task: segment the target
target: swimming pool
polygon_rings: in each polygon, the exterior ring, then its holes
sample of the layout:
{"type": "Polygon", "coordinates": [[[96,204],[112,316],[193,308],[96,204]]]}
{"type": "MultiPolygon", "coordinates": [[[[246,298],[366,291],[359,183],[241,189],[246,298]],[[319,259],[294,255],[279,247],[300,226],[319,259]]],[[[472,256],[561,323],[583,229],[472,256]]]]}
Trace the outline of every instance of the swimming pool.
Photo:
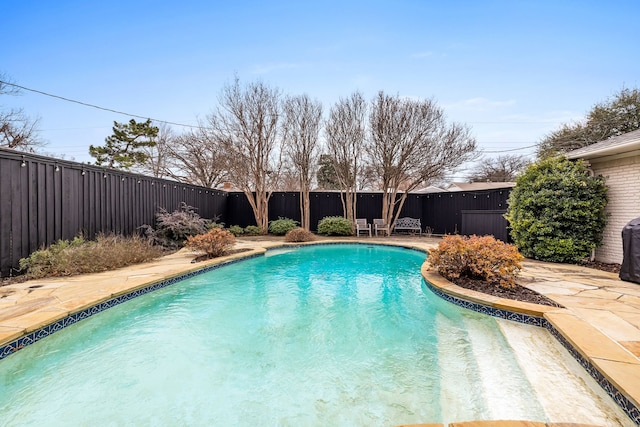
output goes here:
{"type": "Polygon", "coordinates": [[[122,304],[67,328],[0,361],[0,413],[8,425],[394,425],[403,423],[461,421],[475,418],[594,422],[593,419],[612,420],[615,426],[620,414],[594,389],[544,329],[499,320],[454,306],[436,297],[424,286],[419,269],[426,255],[409,249],[365,245],[323,245],[270,251],[265,255],[211,271],[122,304]],[[592,421],[576,420],[576,410],[589,412],[592,421]],[[569,416],[558,420],[564,410],[569,416]]]}

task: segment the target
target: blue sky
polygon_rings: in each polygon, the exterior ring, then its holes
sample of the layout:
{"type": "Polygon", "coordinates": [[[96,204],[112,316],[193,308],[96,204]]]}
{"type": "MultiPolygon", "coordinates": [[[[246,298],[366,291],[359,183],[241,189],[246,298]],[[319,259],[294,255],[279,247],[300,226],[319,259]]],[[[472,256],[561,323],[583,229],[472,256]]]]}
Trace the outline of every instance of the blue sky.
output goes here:
{"type": "MultiPolygon", "coordinates": [[[[262,81],[291,95],[306,93],[322,102],[326,112],[333,103],[359,89],[369,99],[379,90],[408,97],[436,99],[450,120],[468,124],[488,157],[503,153],[532,155],[536,148],[527,148],[563,123],[581,119],[590,108],[624,87],[640,87],[640,28],[637,24],[640,8],[638,0],[582,1],[545,0],[529,1],[346,1],[185,1],[178,2],[132,1],[11,1],[3,2],[0,29],[3,50],[0,56],[0,71],[22,86],[132,114],[192,125],[215,109],[221,89],[237,75],[243,82],[262,81]]],[[[91,161],[87,146],[103,144],[115,120],[126,123],[131,117],[94,109],[25,91],[20,97],[0,97],[0,106],[23,108],[28,115],[40,117],[41,136],[48,144],[44,151],[61,154],[81,162],[91,161]]]]}

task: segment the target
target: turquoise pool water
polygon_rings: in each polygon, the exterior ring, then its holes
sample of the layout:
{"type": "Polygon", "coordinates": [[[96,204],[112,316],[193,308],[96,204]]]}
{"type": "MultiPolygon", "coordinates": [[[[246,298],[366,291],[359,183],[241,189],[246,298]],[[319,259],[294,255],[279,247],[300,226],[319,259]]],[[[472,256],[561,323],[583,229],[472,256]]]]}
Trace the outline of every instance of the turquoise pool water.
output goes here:
{"type": "Polygon", "coordinates": [[[310,426],[314,425],[383,426],[413,423],[497,418],[496,416],[544,421],[548,418],[526,375],[495,319],[456,307],[437,298],[425,288],[419,271],[425,254],[401,248],[359,245],[325,245],[294,249],[268,251],[267,255],[217,269],[122,304],[69,327],[0,361],[0,425],[185,425],[310,426]],[[496,412],[496,405],[509,408],[510,413],[496,412]],[[490,373],[479,365],[491,365],[490,373]]]}

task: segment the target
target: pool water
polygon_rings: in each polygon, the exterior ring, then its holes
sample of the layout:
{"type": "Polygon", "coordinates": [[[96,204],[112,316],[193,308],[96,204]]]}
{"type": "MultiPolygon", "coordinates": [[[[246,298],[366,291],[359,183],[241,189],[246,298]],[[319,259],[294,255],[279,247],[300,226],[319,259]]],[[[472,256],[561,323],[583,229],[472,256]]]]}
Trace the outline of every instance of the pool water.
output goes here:
{"type": "Polygon", "coordinates": [[[186,425],[309,426],[317,425],[382,426],[424,422],[448,422],[481,419],[525,419],[539,421],[575,421],[575,408],[562,419],[557,396],[562,396],[590,414],[586,422],[615,425],[626,421],[601,393],[591,391],[590,378],[580,374],[544,330],[488,317],[447,303],[429,292],[419,273],[425,254],[402,248],[360,245],[321,245],[302,248],[268,251],[267,255],[222,267],[122,304],[62,330],[4,359],[0,364],[0,425],[186,425]],[[546,358],[536,358],[530,354],[540,351],[546,358]]]}

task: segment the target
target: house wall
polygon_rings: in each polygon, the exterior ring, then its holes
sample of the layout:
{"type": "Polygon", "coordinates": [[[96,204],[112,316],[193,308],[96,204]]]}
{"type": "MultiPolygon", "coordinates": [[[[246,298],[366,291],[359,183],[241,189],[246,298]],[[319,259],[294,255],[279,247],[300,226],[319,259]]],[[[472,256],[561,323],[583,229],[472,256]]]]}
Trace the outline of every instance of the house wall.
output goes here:
{"type": "Polygon", "coordinates": [[[609,215],[607,225],[604,231],[602,245],[596,249],[596,260],[608,263],[622,263],[623,255],[621,232],[624,226],[631,220],[640,216],[640,155],[612,160],[606,160],[594,159],[590,160],[591,168],[596,175],[602,175],[606,177],[606,184],[608,188],[608,200],[606,211],[609,215]]]}

